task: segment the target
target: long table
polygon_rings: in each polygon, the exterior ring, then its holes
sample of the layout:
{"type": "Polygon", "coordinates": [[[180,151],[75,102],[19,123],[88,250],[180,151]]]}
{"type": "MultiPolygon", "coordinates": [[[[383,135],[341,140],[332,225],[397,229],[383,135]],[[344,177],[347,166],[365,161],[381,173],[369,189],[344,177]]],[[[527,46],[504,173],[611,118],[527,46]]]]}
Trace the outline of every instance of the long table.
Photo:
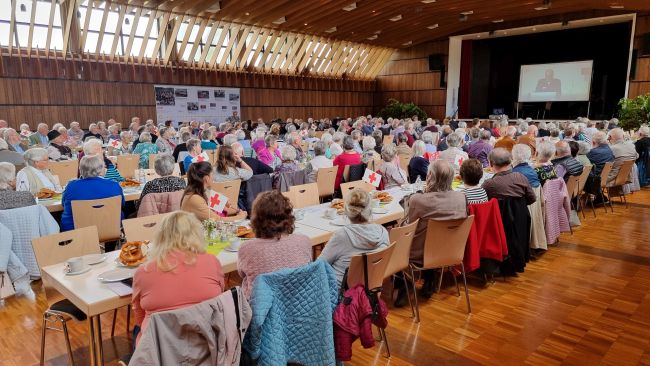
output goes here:
{"type": "MultiPolygon", "coordinates": [[[[62,200],[60,199],[39,199],[38,204],[45,206],[51,213],[55,212],[59,212],[63,211],[62,200]]],[[[140,198],[143,186],[137,188],[129,188],[123,189],[123,193],[126,201],[135,201],[140,198]]]]}

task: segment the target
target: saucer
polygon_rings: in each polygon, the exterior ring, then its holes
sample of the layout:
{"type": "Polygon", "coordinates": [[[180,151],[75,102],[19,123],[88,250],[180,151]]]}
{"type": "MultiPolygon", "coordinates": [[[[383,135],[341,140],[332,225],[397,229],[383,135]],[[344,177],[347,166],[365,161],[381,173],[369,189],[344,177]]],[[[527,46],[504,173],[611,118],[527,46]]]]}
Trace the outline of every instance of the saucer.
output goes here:
{"type": "Polygon", "coordinates": [[[105,254],[90,254],[82,257],[85,264],[90,265],[98,264],[103,262],[107,259],[107,255],[105,254]]]}
{"type": "Polygon", "coordinates": [[[68,276],[72,276],[82,274],[87,272],[90,271],[91,267],[88,265],[84,264],[84,268],[79,271],[73,272],[72,271],[70,272],[64,273],[68,276]]]}

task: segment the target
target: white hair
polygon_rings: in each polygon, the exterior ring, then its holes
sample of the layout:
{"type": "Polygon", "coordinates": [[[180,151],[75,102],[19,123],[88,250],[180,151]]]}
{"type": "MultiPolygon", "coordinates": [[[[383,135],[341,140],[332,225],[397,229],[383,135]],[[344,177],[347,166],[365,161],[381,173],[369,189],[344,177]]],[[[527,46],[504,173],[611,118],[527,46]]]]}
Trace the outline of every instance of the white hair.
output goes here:
{"type": "Polygon", "coordinates": [[[82,178],[91,178],[101,176],[105,168],[103,158],[99,155],[86,155],[79,161],[79,173],[82,178]]]}
{"type": "Polygon", "coordinates": [[[15,180],[15,165],[8,162],[0,162],[0,191],[12,189],[10,183],[15,180]]]}
{"type": "Polygon", "coordinates": [[[238,141],[238,139],[236,135],[232,134],[228,134],[223,137],[223,144],[227,146],[231,146],[234,143],[238,141]]]}
{"type": "Polygon", "coordinates": [[[538,144],[537,143],[536,149],[536,153],[539,159],[541,160],[548,161],[552,158],[555,153],[556,149],[554,144],[550,142],[546,141],[545,141],[538,144]]]}
{"type": "Polygon", "coordinates": [[[35,162],[37,162],[43,160],[48,157],[48,153],[46,149],[42,148],[31,148],[24,153],[23,156],[27,164],[28,165],[33,166],[35,162]]]}
{"type": "Polygon", "coordinates": [[[293,146],[289,145],[284,145],[280,150],[282,157],[283,161],[294,161],[296,158],[297,154],[296,150],[293,146]]]}
{"type": "Polygon", "coordinates": [[[365,136],[362,141],[363,148],[364,152],[366,150],[372,150],[376,147],[376,143],[375,139],[371,136],[365,136]]]}
{"type": "Polygon", "coordinates": [[[529,145],[523,144],[515,144],[513,147],[511,154],[512,154],[512,165],[515,166],[530,161],[532,154],[532,150],[529,145]]]}
{"type": "Polygon", "coordinates": [[[95,149],[99,148],[100,149],[101,149],[103,144],[102,143],[99,139],[93,138],[88,140],[83,144],[83,148],[84,154],[86,154],[91,155],[95,153],[95,149]]]}
{"type": "Polygon", "coordinates": [[[416,140],[418,141],[415,141],[412,147],[413,155],[415,157],[422,157],[426,151],[425,143],[421,140],[416,140]]]}

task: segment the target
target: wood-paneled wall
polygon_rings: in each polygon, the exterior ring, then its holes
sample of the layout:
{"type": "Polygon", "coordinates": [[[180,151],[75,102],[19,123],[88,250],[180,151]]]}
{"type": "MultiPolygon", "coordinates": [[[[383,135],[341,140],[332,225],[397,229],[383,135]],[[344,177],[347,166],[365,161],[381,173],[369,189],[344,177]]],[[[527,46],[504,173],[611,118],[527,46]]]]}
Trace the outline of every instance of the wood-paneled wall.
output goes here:
{"type": "Polygon", "coordinates": [[[642,15],[637,15],[635,36],[634,43],[634,48],[639,50],[637,61],[636,74],[634,79],[630,80],[629,97],[635,97],[642,94],[650,93],[650,55],[645,56],[641,55],[642,43],[642,37],[645,35],[650,34],[650,14],[646,14],[642,15]]]}
{"type": "MultiPolygon", "coordinates": [[[[377,77],[377,91],[375,98],[375,113],[384,106],[390,98],[404,102],[413,102],[423,108],[430,117],[438,119],[444,118],[446,98],[446,88],[440,86],[441,73],[437,71],[429,71],[429,54],[448,54],[448,40],[429,42],[405,49],[396,51],[377,77]]],[[[447,61],[445,56],[445,65],[447,61]]]]}
{"type": "Polygon", "coordinates": [[[41,121],[51,125],[57,122],[67,123],[73,120],[79,121],[85,127],[92,122],[114,118],[126,125],[132,116],[155,119],[156,113],[153,84],[164,84],[220,86],[241,88],[241,116],[245,119],[293,118],[351,116],[365,115],[372,112],[376,81],[351,80],[244,73],[205,71],[172,67],[144,66],[97,62],[89,60],[51,60],[36,58],[3,56],[0,60],[0,119],[7,119],[13,127],[28,122],[33,128],[41,121]]]}

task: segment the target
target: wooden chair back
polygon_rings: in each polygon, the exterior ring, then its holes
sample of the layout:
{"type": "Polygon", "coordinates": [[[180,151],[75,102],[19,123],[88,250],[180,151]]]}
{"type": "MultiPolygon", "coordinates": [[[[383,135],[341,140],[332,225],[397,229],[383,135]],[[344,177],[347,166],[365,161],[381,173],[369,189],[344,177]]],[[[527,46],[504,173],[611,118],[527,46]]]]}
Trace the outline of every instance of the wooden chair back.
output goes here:
{"type": "Polygon", "coordinates": [[[58,176],[59,180],[59,183],[62,187],[67,185],[69,181],[76,179],[78,177],[79,161],[77,160],[65,160],[67,161],[51,162],[49,164],[49,169],[52,174],[58,176]]]}
{"type": "Polygon", "coordinates": [[[324,131],[316,131],[314,134],[315,137],[319,139],[321,139],[322,135],[323,135],[324,131]]]}
{"type": "Polygon", "coordinates": [[[354,181],[356,182],[342,183],[341,186],[341,191],[343,200],[347,200],[347,198],[352,190],[357,189],[357,188],[362,189],[367,192],[371,192],[371,191],[375,190],[375,187],[368,183],[363,181],[354,181]]]}
{"type": "Polygon", "coordinates": [[[121,213],[122,200],[121,196],[108,197],[110,198],[87,200],[74,200],[71,202],[73,219],[74,225],[76,229],[92,226],[97,227],[98,237],[100,242],[114,241],[120,239],[121,213]]]}
{"type": "Polygon", "coordinates": [[[121,175],[125,178],[135,178],[135,170],[139,168],[139,164],[140,156],[139,154],[127,154],[123,155],[117,155],[117,169],[121,175]]]}
{"type": "Polygon", "coordinates": [[[406,174],[408,179],[408,168],[411,158],[410,156],[406,155],[398,155],[398,156],[400,167],[406,174]]]}
{"type": "Polygon", "coordinates": [[[475,217],[471,215],[466,218],[462,219],[438,221],[434,220],[429,220],[428,222],[424,250],[423,268],[429,269],[449,266],[461,263],[464,257],[465,248],[469,233],[475,217]]]}
{"type": "Polygon", "coordinates": [[[309,150],[309,143],[306,141],[302,141],[301,144],[301,148],[304,153],[307,153],[309,150]]]}
{"type": "Polygon", "coordinates": [[[318,169],[317,174],[316,182],[318,186],[318,192],[321,197],[331,196],[334,194],[336,177],[338,166],[334,166],[329,168],[322,168],[318,169]]]}
{"type": "Polygon", "coordinates": [[[387,135],[383,136],[382,145],[392,144],[394,140],[394,136],[389,134],[390,135],[387,135]]]}
{"type": "Polygon", "coordinates": [[[228,198],[228,201],[233,207],[237,207],[237,202],[238,202],[241,183],[241,180],[231,180],[233,181],[217,182],[211,182],[211,189],[224,195],[228,198]]]}
{"type": "Polygon", "coordinates": [[[593,168],[593,165],[587,165],[585,166],[584,166],[582,174],[579,177],[578,186],[577,190],[578,194],[582,194],[588,178],[593,168]]]}
{"type": "Polygon", "coordinates": [[[122,222],[124,233],[127,241],[136,241],[153,240],[159,227],[158,225],[169,213],[141,217],[124,220],[122,222]]]}
{"type": "Polygon", "coordinates": [[[156,154],[149,154],[149,169],[155,169],[155,162],[157,158],[157,157],[161,155],[160,153],[156,154]]]}
{"type": "Polygon", "coordinates": [[[613,184],[613,187],[619,187],[624,185],[630,182],[629,178],[633,167],[635,162],[634,160],[625,160],[622,164],[617,175],[613,184]]]}
{"type": "Polygon", "coordinates": [[[349,182],[350,180],[350,165],[345,165],[343,170],[342,179],[341,181],[344,182],[349,182]]]}
{"type": "Polygon", "coordinates": [[[603,167],[601,173],[600,178],[601,176],[601,188],[603,188],[607,187],[607,184],[608,178],[613,166],[613,162],[607,162],[603,167]]]}
{"type": "Polygon", "coordinates": [[[212,150],[205,150],[209,158],[209,161],[210,163],[213,167],[216,166],[217,158],[218,158],[218,154],[219,148],[212,150]]]}
{"type": "Polygon", "coordinates": [[[385,277],[386,269],[390,262],[392,254],[394,251],[396,245],[391,245],[388,247],[374,252],[353,256],[351,257],[348,271],[347,280],[348,287],[351,288],[359,284],[364,284],[368,290],[381,288],[385,277]],[[363,256],[366,256],[367,262],[367,268],[364,264],[363,256]],[[365,282],[365,274],[367,274],[367,285],[365,282]]]}
{"type": "Polygon", "coordinates": [[[566,183],[567,192],[570,198],[575,198],[578,194],[578,188],[579,184],[580,176],[569,176],[566,183]]]}
{"type": "Polygon", "coordinates": [[[393,252],[384,276],[386,278],[404,270],[409,267],[410,259],[410,251],[413,240],[419,219],[412,223],[404,226],[392,228],[389,233],[389,242],[394,243],[395,248],[393,252]]]}
{"type": "MultiPolygon", "coordinates": [[[[101,253],[98,237],[97,227],[93,226],[86,227],[32,239],[32,246],[39,268],[41,268],[66,261],[71,258],[92,254],[97,254],[101,253]]],[[[46,277],[42,277],[47,301],[50,306],[65,297],[52,288],[46,277]]]]}
{"type": "Polygon", "coordinates": [[[298,209],[319,204],[319,198],[318,183],[309,183],[311,184],[306,184],[294,186],[290,187],[289,192],[291,196],[292,204],[294,208],[298,209]]]}

